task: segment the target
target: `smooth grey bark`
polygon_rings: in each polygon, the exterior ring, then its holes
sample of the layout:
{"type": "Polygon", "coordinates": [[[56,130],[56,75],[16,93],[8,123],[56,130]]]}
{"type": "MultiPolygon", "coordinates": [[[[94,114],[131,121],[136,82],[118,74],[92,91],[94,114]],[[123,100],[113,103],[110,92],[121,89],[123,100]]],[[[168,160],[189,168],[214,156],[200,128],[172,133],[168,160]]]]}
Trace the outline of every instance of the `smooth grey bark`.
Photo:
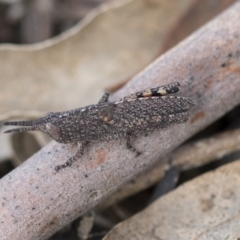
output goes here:
{"type": "Polygon", "coordinates": [[[64,163],[68,157],[73,155],[76,149],[68,149],[67,146],[52,142],[13,171],[0,180],[0,239],[46,239],[68,223],[96,205],[126,182],[167,154],[197,132],[204,128],[240,103],[240,3],[239,1],[208,24],[204,26],[170,51],[158,59],[151,65],[137,76],[109,100],[115,100],[134,92],[176,81],[181,83],[182,89],[179,94],[194,99],[197,105],[190,112],[190,118],[188,123],[174,126],[168,129],[156,132],[146,137],[138,137],[132,141],[133,145],[142,151],[142,155],[136,158],[132,152],[126,149],[124,141],[120,141],[105,143],[90,143],[85,150],[85,155],[70,167],[55,173],[54,166],[64,163]]]}
{"type": "Polygon", "coordinates": [[[207,138],[197,140],[188,142],[182,145],[163,158],[159,159],[157,163],[152,166],[149,170],[145,171],[134,178],[134,181],[130,181],[125,184],[114,193],[105,200],[99,204],[93,209],[96,211],[100,211],[107,208],[112,205],[117,203],[124,199],[144,190],[157,183],[161,180],[165,173],[168,168],[172,167],[176,167],[180,170],[187,170],[202,166],[208,164],[217,160],[222,160],[223,157],[233,153],[240,150],[240,129],[236,129],[225,131],[219,134],[213,135],[207,138]]]}

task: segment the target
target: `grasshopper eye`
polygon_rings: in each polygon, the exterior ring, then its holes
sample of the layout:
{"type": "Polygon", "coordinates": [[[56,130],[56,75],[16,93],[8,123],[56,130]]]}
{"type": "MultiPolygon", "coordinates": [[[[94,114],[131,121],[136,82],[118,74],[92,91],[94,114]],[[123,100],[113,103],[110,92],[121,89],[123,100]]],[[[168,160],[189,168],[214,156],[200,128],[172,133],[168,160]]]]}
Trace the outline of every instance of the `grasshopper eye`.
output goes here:
{"type": "Polygon", "coordinates": [[[58,142],[59,142],[60,138],[61,140],[60,132],[60,128],[55,125],[51,123],[48,123],[45,125],[46,129],[46,133],[51,137],[58,142]]]}

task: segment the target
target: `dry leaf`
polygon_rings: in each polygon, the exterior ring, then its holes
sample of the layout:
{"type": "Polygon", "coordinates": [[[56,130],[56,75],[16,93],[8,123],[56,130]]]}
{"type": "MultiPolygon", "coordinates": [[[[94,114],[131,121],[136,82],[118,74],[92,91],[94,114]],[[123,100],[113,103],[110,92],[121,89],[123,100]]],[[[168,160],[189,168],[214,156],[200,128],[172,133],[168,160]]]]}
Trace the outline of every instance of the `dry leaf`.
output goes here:
{"type": "Polygon", "coordinates": [[[0,69],[1,75],[0,84],[5,87],[0,88],[0,102],[4,102],[0,107],[0,115],[7,112],[15,110],[20,110],[57,111],[75,108],[97,102],[104,91],[107,87],[130,77],[136,73],[154,59],[159,51],[160,43],[163,38],[164,34],[173,24],[181,13],[185,11],[188,7],[188,3],[193,0],[185,0],[181,2],[181,7],[176,11],[175,1],[160,0],[158,1],[126,1],[116,2],[101,7],[97,10],[93,11],[82,21],[78,25],[61,36],[38,44],[26,46],[17,46],[5,44],[0,47],[0,69]]]}
{"type": "Polygon", "coordinates": [[[105,236],[104,240],[133,239],[150,240],[148,239],[175,240],[199,240],[222,239],[237,240],[240,235],[240,229],[239,225],[240,221],[240,207],[239,203],[240,199],[240,193],[239,189],[240,181],[240,160],[236,162],[222,167],[215,171],[208,173],[181,186],[177,189],[159,199],[146,209],[130,219],[119,224],[105,236]]]}

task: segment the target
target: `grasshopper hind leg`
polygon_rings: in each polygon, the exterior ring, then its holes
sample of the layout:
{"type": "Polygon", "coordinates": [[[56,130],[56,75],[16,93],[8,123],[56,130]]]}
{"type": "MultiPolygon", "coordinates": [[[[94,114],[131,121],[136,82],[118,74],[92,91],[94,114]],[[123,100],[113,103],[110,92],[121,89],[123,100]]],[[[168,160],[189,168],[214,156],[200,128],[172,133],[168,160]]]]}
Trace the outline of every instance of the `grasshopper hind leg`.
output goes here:
{"type": "Polygon", "coordinates": [[[163,86],[152,88],[135,93],[125,97],[121,100],[126,100],[140,98],[156,96],[164,96],[169,94],[178,92],[180,89],[180,85],[178,82],[174,82],[163,86]]]}

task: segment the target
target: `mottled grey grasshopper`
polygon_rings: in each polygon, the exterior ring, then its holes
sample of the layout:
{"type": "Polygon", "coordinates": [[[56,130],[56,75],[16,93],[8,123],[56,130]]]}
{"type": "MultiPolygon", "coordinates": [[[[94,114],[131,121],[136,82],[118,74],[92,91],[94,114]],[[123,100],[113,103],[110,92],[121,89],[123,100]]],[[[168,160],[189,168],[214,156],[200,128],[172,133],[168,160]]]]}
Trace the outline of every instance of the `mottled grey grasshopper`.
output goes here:
{"type": "Polygon", "coordinates": [[[78,149],[74,156],[68,159],[65,164],[54,167],[56,171],[71,165],[77,159],[83,155],[84,146],[87,142],[96,141],[106,141],[117,140],[122,138],[126,138],[126,147],[134,152],[138,155],[141,154],[130,144],[130,136],[135,136],[149,133],[159,129],[165,128],[173,124],[185,123],[188,119],[188,111],[194,104],[193,100],[185,97],[173,96],[163,96],[169,94],[178,92],[180,89],[180,84],[177,82],[135,93],[115,102],[108,102],[109,93],[105,93],[97,104],[91,105],[85,107],[63,112],[50,112],[45,116],[34,121],[20,121],[4,122],[3,125],[16,126],[27,126],[24,128],[19,128],[8,130],[4,133],[31,131],[42,131],[59,143],[70,144],[78,144],[78,149]]]}

